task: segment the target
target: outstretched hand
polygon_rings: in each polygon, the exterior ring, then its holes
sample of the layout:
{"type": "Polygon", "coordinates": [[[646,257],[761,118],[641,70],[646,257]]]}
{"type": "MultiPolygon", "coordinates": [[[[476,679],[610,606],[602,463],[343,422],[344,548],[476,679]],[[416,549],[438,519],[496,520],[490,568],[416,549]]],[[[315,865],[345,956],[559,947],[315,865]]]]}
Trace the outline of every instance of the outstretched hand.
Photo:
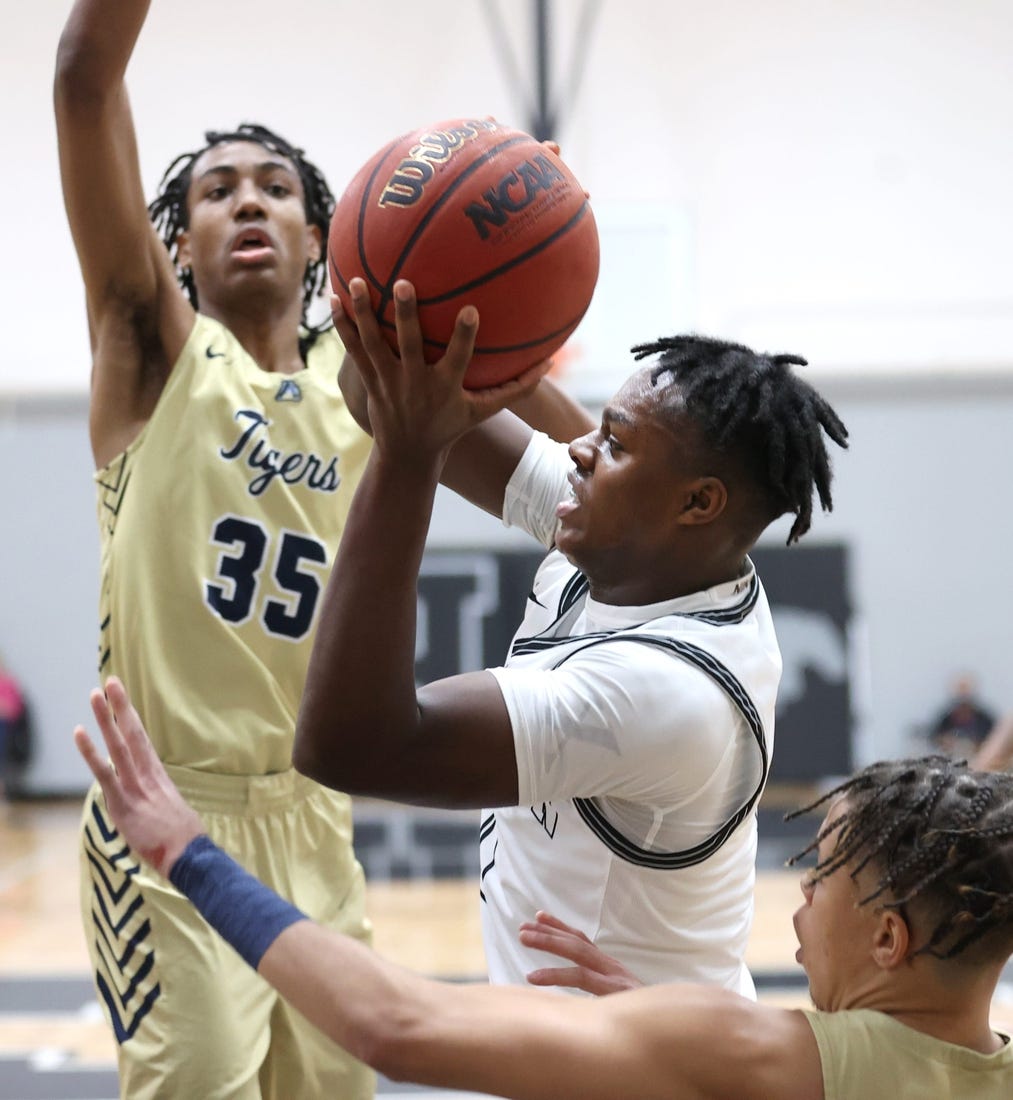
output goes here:
{"type": "Polygon", "coordinates": [[[539,910],[534,921],[523,923],[520,928],[520,940],[525,946],[556,955],[575,965],[566,967],[536,969],[526,976],[531,985],[576,988],[599,996],[641,987],[643,983],[617,961],[594,945],[584,933],[566,924],[550,914],[539,910]]]}
{"type": "Polygon", "coordinates": [[[399,354],[392,350],[384,338],[374,314],[364,280],[353,277],[349,285],[353,314],[348,316],[337,297],[331,298],[333,321],[366,395],[367,415],[359,421],[367,423],[381,453],[417,458],[421,454],[445,452],[465,432],[524,396],[530,395],[552,364],[549,360],[534,366],[514,380],[492,387],[474,390],[463,388],[479,325],[479,315],[471,305],[461,309],[444,356],[435,363],[426,363],[414,287],[403,279],[394,284],[393,293],[399,354]]]}
{"type": "Polygon", "coordinates": [[[101,787],[108,811],[127,844],[157,871],[167,877],[172,866],[191,840],[205,832],[201,819],[185,801],[167,774],[121,681],[110,676],[103,691],[95,688],[90,695],[91,706],[109,753],[109,760],[103,759],[82,725],[74,729],[75,744],[101,787]]]}

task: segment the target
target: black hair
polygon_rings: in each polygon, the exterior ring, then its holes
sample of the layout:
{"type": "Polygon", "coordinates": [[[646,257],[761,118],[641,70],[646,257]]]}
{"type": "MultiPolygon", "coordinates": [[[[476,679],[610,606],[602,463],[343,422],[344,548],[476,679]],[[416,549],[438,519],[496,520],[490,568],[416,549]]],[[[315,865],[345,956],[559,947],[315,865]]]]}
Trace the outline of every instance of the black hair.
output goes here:
{"type": "Polygon", "coordinates": [[[808,384],[791,372],[791,365],[808,365],[803,357],[787,354],[759,354],[743,345],[695,335],[679,335],[631,348],[636,361],[655,354],[660,358],[650,377],[656,387],[663,375],[670,374],[678,384],[687,413],[701,429],[709,446],[733,455],[764,494],[771,519],[790,511],[796,517],[787,540],[790,545],[810,528],[814,487],[825,511],[832,510],[831,467],[823,433],[843,448],[847,446],[848,431],[830,405],[808,384]]]}
{"type": "Polygon", "coordinates": [[[793,864],[814,850],[832,832],[840,830],[832,851],[810,871],[815,882],[846,866],[853,880],[870,865],[878,880],[859,906],[878,901],[882,908],[901,910],[914,901],[930,926],[926,940],[912,955],[929,954],[943,959],[954,957],[992,931],[1003,936],[1004,948],[1013,949],[1013,774],[974,772],[964,762],[938,756],[874,763],[802,809],[785,816],[787,820],[817,808],[838,796],[847,796],[842,812],[826,823],[812,843],[788,863],[793,864]]]}
{"type": "MultiPolygon", "coordinates": [[[[208,150],[222,143],[237,141],[254,142],[292,162],[302,183],[307,223],[319,227],[324,247],[320,260],[309,262],[305,271],[302,316],[303,333],[300,338],[300,352],[304,358],[318,336],[331,325],[328,319],[314,326],[308,319],[309,307],[324,287],[326,274],[326,245],[335,199],[321,171],[305,157],[304,151],[264,126],[256,123],[242,123],[233,131],[205,131],[205,145],[200,149],[179,155],[167,168],[160,182],[157,195],[148,208],[148,213],[175,264],[178,252],[178,234],[189,227],[188,195],[194,163],[208,150]]],[[[195,309],[199,308],[192,271],[177,266],[179,282],[195,309]]]]}

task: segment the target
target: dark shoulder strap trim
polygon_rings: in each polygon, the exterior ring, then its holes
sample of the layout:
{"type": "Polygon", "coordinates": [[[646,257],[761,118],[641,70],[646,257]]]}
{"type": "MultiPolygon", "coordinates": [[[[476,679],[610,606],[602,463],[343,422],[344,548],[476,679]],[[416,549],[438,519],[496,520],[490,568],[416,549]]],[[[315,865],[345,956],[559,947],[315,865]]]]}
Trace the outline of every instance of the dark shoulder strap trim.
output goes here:
{"type": "Polygon", "coordinates": [[[554,667],[558,667],[576,653],[607,641],[632,641],[664,649],[700,670],[722,689],[742,716],[752,734],[760,756],[761,772],[755,788],[746,802],[706,839],[690,848],[678,851],[662,852],[642,848],[625,837],[606,819],[595,800],[576,797],[573,802],[580,816],[602,842],[616,855],[628,862],[649,868],[671,870],[692,866],[703,862],[721,848],[728,838],[752,811],[765,785],[769,770],[769,755],[762,721],[753,701],[742,684],[727,667],[709,652],[682,640],[654,635],[620,633],[605,639],[594,639],[565,657],[554,667]]]}
{"type": "Polygon", "coordinates": [[[754,574],[751,578],[745,593],[740,601],[731,607],[719,610],[683,613],[683,617],[705,622],[714,625],[732,625],[740,623],[753,611],[759,598],[760,586],[758,577],[754,574]]]}
{"type": "MultiPolygon", "coordinates": [[[[605,631],[579,636],[557,636],[556,632],[563,618],[588,591],[589,585],[585,576],[577,570],[563,588],[555,620],[538,635],[517,639],[511,647],[510,655],[521,655],[575,642],[597,640],[617,635],[619,631],[605,631]]],[[[744,621],[755,609],[760,594],[760,584],[754,573],[742,599],[733,606],[721,610],[678,613],[673,613],[679,617],[705,622],[714,626],[735,625],[744,621]]]]}
{"type": "Polygon", "coordinates": [[[581,598],[586,595],[589,590],[589,582],[586,576],[576,569],[564,587],[558,606],[557,617],[561,617],[581,598]]]}
{"type": "MultiPolygon", "coordinates": [[[[521,654],[538,650],[566,642],[572,642],[574,638],[566,636],[555,637],[555,632],[559,629],[561,621],[573,610],[578,601],[585,597],[589,589],[589,583],[586,577],[576,568],[562,589],[554,621],[538,634],[530,637],[517,639],[511,647],[510,655],[521,654]]],[[[607,635],[603,632],[588,637],[604,637],[607,635]]]]}

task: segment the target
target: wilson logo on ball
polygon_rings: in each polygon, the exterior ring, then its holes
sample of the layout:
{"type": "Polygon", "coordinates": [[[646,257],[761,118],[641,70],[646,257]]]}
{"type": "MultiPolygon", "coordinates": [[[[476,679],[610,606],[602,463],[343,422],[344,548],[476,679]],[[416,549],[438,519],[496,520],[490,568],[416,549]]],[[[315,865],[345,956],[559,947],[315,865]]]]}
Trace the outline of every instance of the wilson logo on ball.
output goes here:
{"type": "Polygon", "coordinates": [[[437,165],[445,163],[468,141],[472,140],[481,133],[499,129],[494,122],[481,120],[470,120],[452,129],[427,131],[400,163],[380,195],[379,205],[410,206],[421,199],[425,185],[434,177],[437,165]]]}

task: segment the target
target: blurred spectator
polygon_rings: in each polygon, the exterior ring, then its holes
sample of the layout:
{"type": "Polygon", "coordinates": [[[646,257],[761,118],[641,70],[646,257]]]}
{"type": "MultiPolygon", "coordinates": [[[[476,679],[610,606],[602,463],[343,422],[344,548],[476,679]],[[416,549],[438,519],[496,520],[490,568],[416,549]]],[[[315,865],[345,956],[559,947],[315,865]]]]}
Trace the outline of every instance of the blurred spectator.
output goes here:
{"type": "Polygon", "coordinates": [[[971,676],[964,676],[954,681],[952,697],[944,709],[929,725],[928,734],[932,746],[951,757],[973,758],[995,724],[995,715],[981,704],[975,696],[976,686],[971,676]]]}
{"type": "Polygon", "coordinates": [[[28,747],[28,732],[27,709],[23,692],[16,678],[8,671],[0,657],[0,798],[6,797],[9,769],[12,764],[19,767],[27,763],[28,747]]]}

